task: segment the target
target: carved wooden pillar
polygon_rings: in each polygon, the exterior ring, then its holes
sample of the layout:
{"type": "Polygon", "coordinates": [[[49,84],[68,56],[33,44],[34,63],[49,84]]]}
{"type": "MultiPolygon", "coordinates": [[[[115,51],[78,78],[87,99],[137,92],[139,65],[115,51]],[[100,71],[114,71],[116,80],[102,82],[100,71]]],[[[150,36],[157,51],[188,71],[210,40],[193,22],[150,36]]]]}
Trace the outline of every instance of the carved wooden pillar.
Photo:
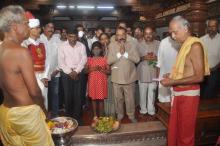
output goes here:
{"type": "Polygon", "coordinates": [[[206,21],[208,13],[207,7],[206,0],[189,0],[190,4],[190,8],[189,8],[187,13],[186,14],[186,18],[190,21],[192,29],[192,33],[200,37],[201,36],[205,34],[206,25],[206,21]]]}

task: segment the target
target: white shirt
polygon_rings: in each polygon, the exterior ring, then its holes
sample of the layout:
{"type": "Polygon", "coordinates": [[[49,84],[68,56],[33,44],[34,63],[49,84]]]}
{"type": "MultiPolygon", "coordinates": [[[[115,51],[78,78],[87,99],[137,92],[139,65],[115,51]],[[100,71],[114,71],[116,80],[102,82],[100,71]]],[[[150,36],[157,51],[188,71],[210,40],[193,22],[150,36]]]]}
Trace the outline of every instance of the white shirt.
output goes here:
{"type": "Polygon", "coordinates": [[[211,39],[209,35],[207,34],[202,37],[201,36],[201,40],[203,44],[207,50],[208,61],[209,63],[210,68],[212,68],[216,66],[220,61],[220,35],[218,32],[215,37],[211,39]]]}
{"type": "Polygon", "coordinates": [[[177,43],[172,39],[169,36],[165,38],[160,42],[157,58],[158,56],[157,60],[158,59],[157,63],[157,67],[160,68],[159,78],[162,78],[163,75],[167,73],[170,73],[174,64],[176,60],[176,58],[180,45],[177,43]]]}
{"type": "Polygon", "coordinates": [[[87,39],[89,49],[91,50],[92,44],[97,41],[99,41],[97,37],[95,36],[91,39],[87,39]]]}
{"type": "Polygon", "coordinates": [[[21,45],[26,48],[29,47],[27,46],[31,44],[35,45],[39,45],[40,41],[41,43],[40,39],[35,40],[29,37],[29,38],[23,41],[21,45]]]}
{"type": "MultiPolygon", "coordinates": [[[[45,70],[45,71],[47,75],[47,79],[50,80],[51,80],[51,74],[54,72],[52,71],[58,70],[58,47],[60,43],[60,39],[56,36],[52,36],[50,40],[48,40],[46,36],[43,34],[41,34],[40,37],[40,41],[44,43],[46,52],[45,70]]],[[[60,73],[59,73],[55,76],[58,77],[60,76],[60,73]]]]}

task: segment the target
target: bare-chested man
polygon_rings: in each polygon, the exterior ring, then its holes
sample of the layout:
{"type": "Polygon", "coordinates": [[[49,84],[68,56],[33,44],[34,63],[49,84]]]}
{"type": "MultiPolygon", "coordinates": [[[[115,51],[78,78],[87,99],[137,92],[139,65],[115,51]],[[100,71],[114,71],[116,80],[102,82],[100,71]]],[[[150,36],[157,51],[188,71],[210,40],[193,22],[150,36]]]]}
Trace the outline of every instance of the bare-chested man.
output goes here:
{"type": "Polygon", "coordinates": [[[0,12],[0,29],[4,34],[4,38],[3,42],[0,46],[0,86],[3,91],[4,95],[4,100],[3,105],[0,106],[0,131],[1,139],[4,145],[9,146],[54,146],[51,136],[46,124],[45,119],[45,113],[44,115],[43,110],[46,112],[45,108],[43,104],[43,100],[41,92],[34,74],[33,62],[31,56],[29,52],[26,48],[21,47],[20,43],[29,36],[29,32],[28,21],[25,15],[23,8],[19,6],[10,6],[3,8],[0,12]]]}
{"type": "Polygon", "coordinates": [[[176,62],[170,75],[164,75],[164,79],[161,82],[162,85],[167,86],[173,86],[173,99],[172,99],[170,116],[168,130],[168,146],[194,146],[194,138],[195,130],[196,118],[199,102],[200,93],[200,89],[199,82],[203,81],[204,75],[209,75],[209,68],[207,60],[206,52],[198,38],[192,37],[189,28],[190,26],[187,20],[180,16],[175,16],[171,21],[169,26],[169,30],[173,39],[182,44],[177,57],[176,62]]]}

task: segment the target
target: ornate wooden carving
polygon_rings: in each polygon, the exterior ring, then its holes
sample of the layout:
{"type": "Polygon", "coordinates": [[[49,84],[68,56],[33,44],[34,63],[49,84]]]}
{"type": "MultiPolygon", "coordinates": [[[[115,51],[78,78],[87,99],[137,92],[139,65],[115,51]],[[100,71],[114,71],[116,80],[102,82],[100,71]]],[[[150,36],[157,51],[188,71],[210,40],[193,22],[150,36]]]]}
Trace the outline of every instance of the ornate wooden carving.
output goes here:
{"type": "Polygon", "coordinates": [[[205,34],[206,25],[205,21],[206,23],[208,12],[207,5],[205,0],[190,0],[190,8],[188,9],[188,13],[186,14],[186,18],[190,21],[191,25],[192,33],[197,36],[201,36],[205,34]]]}
{"type": "Polygon", "coordinates": [[[216,18],[220,16],[220,8],[219,10],[220,6],[220,1],[218,1],[211,3],[208,7],[208,18],[216,18]]]}

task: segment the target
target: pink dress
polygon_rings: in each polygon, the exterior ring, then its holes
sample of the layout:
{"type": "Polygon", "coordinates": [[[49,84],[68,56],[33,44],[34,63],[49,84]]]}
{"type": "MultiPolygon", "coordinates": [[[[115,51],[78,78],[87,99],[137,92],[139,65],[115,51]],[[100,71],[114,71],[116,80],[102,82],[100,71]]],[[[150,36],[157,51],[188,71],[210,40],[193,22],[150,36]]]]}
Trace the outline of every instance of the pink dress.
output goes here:
{"type": "MultiPolygon", "coordinates": [[[[99,99],[103,99],[107,97],[107,91],[108,87],[107,86],[107,75],[99,71],[92,71],[94,72],[90,72],[88,76],[88,91],[89,97],[93,100],[99,99]]],[[[105,57],[89,57],[88,60],[87,64],[89,68],[93,67],[100,66],[103,68],[107,68],[107,61],[105,57]]]]}

